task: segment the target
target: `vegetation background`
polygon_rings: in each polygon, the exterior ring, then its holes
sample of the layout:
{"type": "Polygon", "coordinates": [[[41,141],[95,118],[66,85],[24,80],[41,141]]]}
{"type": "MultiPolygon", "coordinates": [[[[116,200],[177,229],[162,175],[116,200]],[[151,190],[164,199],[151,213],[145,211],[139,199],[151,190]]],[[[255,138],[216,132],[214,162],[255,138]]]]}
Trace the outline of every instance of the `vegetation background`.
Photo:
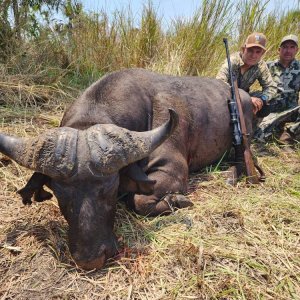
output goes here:
{"type": "Polygon", "coordinates": [[[246,0],[235,1],[227,0],[201,0],[198,8],[190,18],[179,18],[171,20],[169,24],[162,23],[162,17],[150,1],[144,5],[143,11],[138,15],[134,15],[129,5],[112,13],[102,11],[86,14],[81,3],[75,0],[0,0],[0,76],[2,92],[0,96],[0,103],[16,102],[21,105],[52,101],[57,92],[64,94],[68,87],[81,90],[107,72],[123,68],[140,67],[175,75],[195,75],[214,76],[225,58],[225,52],[222,38],[228,36],[232,52],[238,50],[248,34],[254,31],[264,32],[268,38],[266,59],[276,58],[279,40],[288,33],[300,34],[300,13],[298,9],[286,11],[282,10],[279,3],[274,5],[274,11],[266,10],[270,1],[246,0]],[[63,21],[57,21],[59,15],[63,21]],[[16,93],[23,96],[16,98],[16,93]]]}
{"type": "MultiPolygon", "coordinates": [[[[116,229],[123,252],[102,271],[86,273],[76,269],[69,254],[66,239],[67,227],[54,200],[24,208],[17,199],[15,191],[23,186],[31,173],[0,156],[0,299],[283,299],[300,299],[300,256],[299,233],[300,208],[299,147],[292,152],[285,152],[276,144],[271,143],[256,151],[259,160],[267,172],[268,179],[265,184],[255,188],[249,188],[242,182],[236,187],[225,186],[219,164],[191,177],[189,196],[196,204],[192,210],[183,210],[162,218],[141,218],[129,212],[119,204],[116,229]]],[[[140,67],[175,75],[214,76],[225,57],[223,37],[229,37],[231,52],[238,50],[247,35],[254,31],[264,32],[269,40],[265,59],[276,59],[279,40],[287,33],[300,34],[300,8],[285,11],[280,8],[280,3],[271,10],[267,10],[268,0],[201,0],[198,8],[189,19],[177,18],[166,25],[151,1],[146,4],[137,20],[129,6],[110,14],[105,11],[90,13],[84,12],[81,2],[72,0],[0,0],[0,108],[1,132],[24,136],[36,135],[48,128],[58,125],[64,109],[85,88],[107,72],[130,67],[140,67]],[[63,16],[63,22],[54,21],[58,14],[63,16]]]]}

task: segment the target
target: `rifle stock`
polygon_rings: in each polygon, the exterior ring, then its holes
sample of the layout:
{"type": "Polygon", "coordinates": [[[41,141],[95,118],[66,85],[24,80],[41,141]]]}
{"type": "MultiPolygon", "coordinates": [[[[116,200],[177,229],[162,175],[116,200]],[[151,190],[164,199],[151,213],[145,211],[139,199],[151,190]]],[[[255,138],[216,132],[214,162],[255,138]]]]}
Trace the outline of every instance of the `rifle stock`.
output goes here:
{"type": "Polygon", "coordinates": [[[246,179],[247,183],[256,184],[258,184],[260,180],[257,174],[252,155],[250,147],[249,135],[247,132],[247,130],[244,117],[243,110],[240,98],[237,82],[238,81],[234,80],[234,91],[237,104],[237,106],[239,113],[240,125],[242,136],[242,142],[244,150],[244,157],[246,169],[246,173],[247,177],[246,179]]]}

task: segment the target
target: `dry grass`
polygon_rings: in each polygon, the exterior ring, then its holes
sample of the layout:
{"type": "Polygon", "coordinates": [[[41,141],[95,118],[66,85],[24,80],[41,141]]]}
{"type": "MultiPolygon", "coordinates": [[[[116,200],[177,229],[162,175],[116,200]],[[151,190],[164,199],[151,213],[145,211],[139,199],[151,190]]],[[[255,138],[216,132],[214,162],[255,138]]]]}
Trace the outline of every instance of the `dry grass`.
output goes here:
{"type": "MultiPolygon", "coordinates": [[[[221,172],[195,174],[191,177],[189,196],[196,205],[191,209],[180,210],[169,216],[153,218],[142,218],[126,210],[122,204],[118,205],[116,225],[115,229],[124,250],[101,271],[85,272],[76,269],[68,251],[67,240],[67,225],[59,211],[56,200],[24,207],[15,191],[22,187],[31,173],[15,164],[2,158],[0,162],[0,299],[283,299],[299,299],[300,291],[300,249],[299,245],[300,227],[300,203],[299,148],[292,153],[284,152],[277,145],[267,145],[263,151],[256,151],[259,161],[267,173],[267,183],[253,187],[247,187],[243,181],[236,187],[225,186],[221,172]]],[[[24,112],[2,111],[3,119],[0,132],[22,135],[34,135],[56,124],[61,115],[61,111],[44,114],[28,111],[24,118],[24,112]]]]}
{"type": "MultiPolygon", "coordinates": [[[[254,187],[247,187],[243,181],[236,187],[225,186],[222,173],[208,171],[193,175],[191,179],[189,196],[196,205],[190,210],[180,210],[169,216],[153,218],[142,218],[126,210],[122,204],[118,205],[115,229],[123,251],[101,271],[85,272],[76,269],[68,250],[67,241],[67,225],[60,213],[55,200],[24,207],[16,193],[25,184],[31,173],[13,162],[7,161],[0,155],[0,299],[171,299],[300,299],[300,249],[299,244],[300,224],[300,186],[299,147],[293,152],[284,152],[277,146],[271,144],[256,152],[259,160],[267,174],[267,183],[254,187]]],[[[231,1],[204,0],[201,6],[189,20],[175,19],[166,31],[155,8],[150,4],[144,8],[140,20],[134,19],[130,10],[117,11],[110,19],[106,11],[93,15],[81,14],[74,20],[72,29],[51,34],[46,27],[40,37],[25,44],[0,67],[0,132],[23,136],[39,134],[49,127],[58,126],[67,99],[71,98],[72,91],[63,85],[78,87],[87,86],[104,72],[127,67],[140,66],[164,73],[181,75],[192,74],[215,75],[225,56],[222,38],[229,35],[232,50],[237,50],[248,33],[255,30],[265,32],[268,37],[268,49],[266,59],[275,58],[279,39],[289,32],[299,34],[299,10],[285,11],[277,9],[264,16],[266,1],[251,0],[234,2],[235,12],[230,5],[231,1]]]]}
{"type": "Polygon", "coordinates": [[[67,99],[73,99],[71,93],[72,89],[70,87],[64,86],[59,82],[58,83],[40,84],[35,83],[38,81],[37,76],[33,76],[21,74],[13,75],[3,74],[0,73],[0,105],[8,105],[9,107],[13,106],[24,107],[45,107],[49,108],[50,105],[53,109],[58,106],[62,106],[61,101],[67,102],[67,99]]]}

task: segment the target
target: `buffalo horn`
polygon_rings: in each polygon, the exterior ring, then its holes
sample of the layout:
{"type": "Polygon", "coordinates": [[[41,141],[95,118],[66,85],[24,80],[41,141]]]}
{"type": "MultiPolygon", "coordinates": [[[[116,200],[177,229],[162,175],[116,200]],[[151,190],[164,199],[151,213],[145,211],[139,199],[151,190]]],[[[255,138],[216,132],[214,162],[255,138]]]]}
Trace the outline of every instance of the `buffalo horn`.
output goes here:
{"type": "Polygon", "coordinates": [[[40,172],[53,178],[58,177],[67,177],[71,175],[76,163],[77,139],[78,131],[72,128],[54,128],[56,129],[51,129],[42,134],[37,137],[29,138],[22,138],[10,136],[4,134],[0,134],[0,152],[12,159],[22,166],[32,170],[40,172]]]}
{"type": "Polygon", "coordinates": [[[91,165],[90,166],[90,170],[96,174],[96,170],[103,174],[113,173],[130,164],[146,157],[165,141],[174,131],[178,123],[178,114],[173,110],[169,109],[170,119],[162,125],[152,130],[143,132],[131,131],[112,124],[106,124],[96,125],[88,129],[86,133],[89,147],[91,165]]]}

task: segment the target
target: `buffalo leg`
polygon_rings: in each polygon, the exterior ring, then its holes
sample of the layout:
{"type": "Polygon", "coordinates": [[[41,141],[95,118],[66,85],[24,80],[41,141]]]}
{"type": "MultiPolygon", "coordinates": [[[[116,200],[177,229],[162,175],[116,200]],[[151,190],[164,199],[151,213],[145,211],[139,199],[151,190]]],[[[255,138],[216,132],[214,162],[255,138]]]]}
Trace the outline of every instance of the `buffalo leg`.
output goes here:
{"type": "Polygon", "coordinates": [[[32,198],[34,194],[34,200],[38,202],[40,202],[51,199],[52,198],[52,194],[44,190],[43,185],[47,184],[49,182],[50,178],[47,176],[43,174],[36,172],[34,172],[34,173],[29,180],[24,188],[20,189],[17,193],[21,195],[23,204],[26,205],[30,205],[32,202],[31,198],[32,198]]]}
{"type": "Polygon", "coordinates": [[[144,195],[130,194],[126,196],[125,200],[128,207],[133,210],[140,215],[149,216],[167,215],[173,212],[177,209],[193,206],[193,204],[187,197],[182,194],[175,193],[173,194],[167,194],[159,199],[153,195],[149,196],[144,195]]]}
{"type": "Polygon", "coordinates": [[[157,171],[148,175],[152,179],[157,181],[153,195],[142,195],[130,193],[124,199],[128,207],[133,210],[137,213],[141,215],[153,216],[169,214],[173,212],[174,210],[187,207],[194,205],[187,197],[183,195],[187,190],[188,173],[187,166],[185,171],[182,170],[181,178],[175,178],[169,175],[164,172],[157,171]]]}

